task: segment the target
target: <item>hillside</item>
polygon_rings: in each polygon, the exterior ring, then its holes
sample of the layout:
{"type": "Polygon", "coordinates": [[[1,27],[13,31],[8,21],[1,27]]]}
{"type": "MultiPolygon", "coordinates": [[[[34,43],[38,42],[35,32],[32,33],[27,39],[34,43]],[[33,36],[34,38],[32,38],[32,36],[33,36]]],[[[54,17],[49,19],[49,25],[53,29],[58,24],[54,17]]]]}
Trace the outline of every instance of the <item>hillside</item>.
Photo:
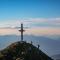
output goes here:
{"type": "Polygon", "coordinates": [[[27,43],[23,41],[19,41],[21,42],[16,42],[12,44],[6,48],[4,50],[0,51],[0,60],[53,60],[45,54],[40,50],[31,44],[27,43]]]}

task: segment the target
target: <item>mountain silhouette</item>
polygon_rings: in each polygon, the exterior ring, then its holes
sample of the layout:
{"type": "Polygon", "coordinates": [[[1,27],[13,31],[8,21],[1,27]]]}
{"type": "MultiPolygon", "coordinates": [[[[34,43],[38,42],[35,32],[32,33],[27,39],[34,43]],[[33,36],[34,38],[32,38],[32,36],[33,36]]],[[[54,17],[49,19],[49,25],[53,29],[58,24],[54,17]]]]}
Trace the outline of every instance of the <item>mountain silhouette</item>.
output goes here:
{"type": "MultiPolygon", "coordinates": [[[[32,40],[33,44],[33,45],[37,47],[38,43],[40,45],[40,49],[49,56],[51,57],[51,56],[56,54],[60,54],[59,51],[60,53],[60,47],[59,49],[60,43],[60,39],[56,40],[43,36],[39,36],[29,35],[24,35],[24,41],[28,42],[29,44],[32,40]]],[[[0,37],[0,50],[1,50],[5,48],[10,45],[10,44],[15,42],[20,41],[20,36],[18,35],[3,35],[1,36],[0,37]]]]}
{"type": "Polygon", "coordinates": [[[54,60],[52,59],[40,50],[40,49],[29,43],[27,43],[24,41],[20,41],[13,43],[6,48],[4,50],[0,51],[0,60],[54,60]]]}

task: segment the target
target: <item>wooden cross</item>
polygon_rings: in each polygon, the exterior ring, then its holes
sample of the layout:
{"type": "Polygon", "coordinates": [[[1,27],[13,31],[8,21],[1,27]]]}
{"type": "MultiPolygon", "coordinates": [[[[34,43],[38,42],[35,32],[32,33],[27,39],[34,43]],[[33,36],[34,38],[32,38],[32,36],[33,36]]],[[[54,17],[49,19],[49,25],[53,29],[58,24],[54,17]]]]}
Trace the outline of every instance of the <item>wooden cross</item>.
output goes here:
{"type": "Polygon", "coordinates": [[[25,30],[23,28],[23,24],[21,22],[21,30],[18,31],[21,32],[21,41],[23,41],[23,33],[25,30]]]}

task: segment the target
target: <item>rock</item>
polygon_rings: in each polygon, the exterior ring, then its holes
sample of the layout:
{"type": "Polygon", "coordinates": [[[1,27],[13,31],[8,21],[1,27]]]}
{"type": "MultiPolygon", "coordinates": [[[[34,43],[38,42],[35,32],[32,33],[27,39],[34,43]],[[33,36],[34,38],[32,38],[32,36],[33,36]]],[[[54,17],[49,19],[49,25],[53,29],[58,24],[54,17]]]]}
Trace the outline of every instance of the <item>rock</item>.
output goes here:
{"type": "Polygon", "coordinates": [[[36,47],[29,43],[27,43],[23,41],[24,42],[17,42],[13,43],[5,49],[0,52],[0,60],[4,60],[2,59],[9,60],[54,60],[52,59],[40,50],[38,50],[40,49],[36,47]]]}

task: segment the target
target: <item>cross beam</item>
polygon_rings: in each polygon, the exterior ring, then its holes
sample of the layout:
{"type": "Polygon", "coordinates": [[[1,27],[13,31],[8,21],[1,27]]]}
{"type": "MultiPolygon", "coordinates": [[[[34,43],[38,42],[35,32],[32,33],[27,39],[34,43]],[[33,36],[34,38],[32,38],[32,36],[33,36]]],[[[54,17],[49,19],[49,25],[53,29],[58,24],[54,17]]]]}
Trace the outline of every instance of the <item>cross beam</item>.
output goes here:
{"type": "Polygon", "coordinates": [[[21,41],[23,41],[23,33],[25,30],[23,28],[23,24],[21,22],[21,30],[18,31],[21,32],[21,41]]]}

